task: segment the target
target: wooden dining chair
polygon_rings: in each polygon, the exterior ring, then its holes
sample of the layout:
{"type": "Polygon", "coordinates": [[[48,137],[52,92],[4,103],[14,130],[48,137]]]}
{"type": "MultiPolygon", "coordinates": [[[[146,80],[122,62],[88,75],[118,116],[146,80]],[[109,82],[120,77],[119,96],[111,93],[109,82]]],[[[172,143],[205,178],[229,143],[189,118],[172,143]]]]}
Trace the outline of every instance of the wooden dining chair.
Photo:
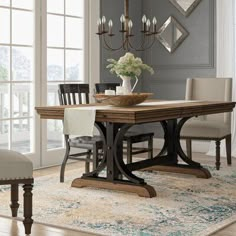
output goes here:
{"type": "MultiPolygon", "coordinates": [[[[226,139],[226,150],[227,162],[230,166],[232,161],[231,154],[231,113],[224,113],[222,114],[218,114],[203,116],[187,121],[185,125],[183,126],[181,134],[181,138],[186,140],[187,153],[189,158],[192,158],[192,149],[191,140],[214,140],[216,144],[216,169],[219,170],[220,168],[220,148],[221,140],[226,139]]],[[[186,91],[185,100],[196,100],[219,101],[232,101],[232,78],[194,78],[192,79],[188,78],[186,85],[186,91]]]]}
{"type": "MultiPolygon", "coordinates": [[[[89,137],[89,136],[76,137],[72,138],[68,135],[64,135],[65,139],[66,150],[64,158],[61,166],[60,177],[60,182],[64,182],[64,176],[66,164],[69,159],[76,160],[85,161],[85,171],[87,174],[90,170],[90,163],[93,162],[93,170],[98,166],[99,150],[103,150],[103,142],[100,136],[89,137]],[[71,154],[71,147],[76,148],[83,149],[87,150],[84,152],[75,153],[71,154]]],[[[59,84],[59,88],[58,92],[60,105],[68,105],[85,104],[89,104],[89,84],[59,84]]]]}
{"type": "MultiPolygon", "coordinates": [[[[153,141],[154,133],[150,132],[144,133],[140,133],[129,131],[125,134],[124,139],[125,144],[126,142],[127,150],[127,163],[132,163],[132,159],[133,155],[135,155],[143,153],[148,153],[148,157],[149,159],[153,158],[153,141]],[[146,142],[148,143],[148,147],[140,148],[142,147],[133,147],[133,144],[140,143],[142,142],[146,142]]],[[[104,91],[108,89],[112,90],[116,90],[116,86],[120,86],[120,84],[118,83],[96,83],[95,85],[95,89],[97,93],[104,93],[104,91]]]]}
{"type": "Polygon", "coordinates": [[[31,232],[31,228],[33,223],[32,216],[32,192],[34,179],[33,178],[33,165],[31,161],[23,155],[19,153],[14,151],[0,149],[0,185],[11,185],[11,204],[10,206],[12,214],[12,217],[17,217],[19,206],[18,200],[19,196],[19,185],[23,185],[24,194],[23,195],[23,205],[24,217],[23,222],[25,229],[25,234],[30,236],[31,232]]]}

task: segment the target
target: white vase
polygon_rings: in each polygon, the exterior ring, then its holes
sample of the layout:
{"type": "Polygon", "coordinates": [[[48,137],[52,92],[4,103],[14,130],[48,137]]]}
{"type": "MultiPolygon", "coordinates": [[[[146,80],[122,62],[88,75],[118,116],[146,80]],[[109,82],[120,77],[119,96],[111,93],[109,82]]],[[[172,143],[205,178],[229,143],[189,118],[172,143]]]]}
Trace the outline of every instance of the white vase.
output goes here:
{"type": "Polygon", "coordinates": [[[123,82],[122,81],[123,93],[125,95],[132,94],[132,93],[138,82],[138,78],[136,77],[135,76],[136,81],[133,87],[131,85],[131,81],[132,77],[126,76],[120,76],[123,82]]]}

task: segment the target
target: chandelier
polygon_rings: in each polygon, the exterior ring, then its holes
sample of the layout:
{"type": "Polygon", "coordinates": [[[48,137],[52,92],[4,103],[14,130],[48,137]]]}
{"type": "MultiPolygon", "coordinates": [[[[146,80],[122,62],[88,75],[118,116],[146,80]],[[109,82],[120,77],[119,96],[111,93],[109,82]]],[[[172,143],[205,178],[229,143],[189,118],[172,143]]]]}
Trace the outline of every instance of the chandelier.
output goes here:
{"type": "Polygon", "coordinates": [[[143,51],[148,49],[152,47],[155,42],[157,38],[158,33],[157,26],[157,21],[156,17],[152,18],[152,24],[150,20],[144,14],[142,18],[141,39],[138,46],[133,44],[130,39],[134,37],[133,30],[133,23],[129,16],[129,0],[124,0],[124,14],[121,15],[120,20],[121,25],[119,31],[121,34],[121,39],[122,37],[121,44],[116,48],[112,47],[111,43],[112,39],[115,35],[113,32],[113,23],[110,19],[106,25],[106,17],[104,16],[97,21],[98,31],[96,34],[99,35],[99,39],[103,42],[103,47],[110,51],[115,51],[122,50],[128,51],[132,50],[137,51],[143,51]]]}

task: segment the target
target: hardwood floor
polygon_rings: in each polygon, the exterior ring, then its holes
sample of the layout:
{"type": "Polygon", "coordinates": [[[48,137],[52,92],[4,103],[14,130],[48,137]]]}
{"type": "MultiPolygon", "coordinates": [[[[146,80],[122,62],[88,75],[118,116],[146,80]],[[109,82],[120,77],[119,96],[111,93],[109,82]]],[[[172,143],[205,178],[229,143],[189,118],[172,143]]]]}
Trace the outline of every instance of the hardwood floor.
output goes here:
{"type": "MultiPolygon", "coordinates": [[[[40,224],[34,223],[32,229],[32,236],[93,236],[96,234],[91,234],[87,233],[53,227],[40,224]]],[[[24,236],[24,228],[22,222],[18,220],[13,220],[10,218],[0,217],[0,236],[24,236]]],[[[215,233],[211,236],[236,236],[236,222],[215,233]]],[[[202,163],[202,164],[206,163],[212,165],[216,162],[214,157],[208,157],[202,154],[198,153],[193,153],[193,159],[202,163]]],[[[44,176],[55,172],[59,173],[60,167],[59,166],[55,167],[51,167],[34,171],[34,177],[40,176],[44,176]]],[[[67,164],[67,170],[72,169],[76,169],[80,166],[85,164],[82,162],[78,163],[67,164]]],[[[233,158],[233,166],[230,168],[236,168],[236,160],[233,158]]],[[[226,159],[222,157],[222,165],[225,165],[226,159]]],[[[9,210],[10,212],[10,207],[9,210]]]]}

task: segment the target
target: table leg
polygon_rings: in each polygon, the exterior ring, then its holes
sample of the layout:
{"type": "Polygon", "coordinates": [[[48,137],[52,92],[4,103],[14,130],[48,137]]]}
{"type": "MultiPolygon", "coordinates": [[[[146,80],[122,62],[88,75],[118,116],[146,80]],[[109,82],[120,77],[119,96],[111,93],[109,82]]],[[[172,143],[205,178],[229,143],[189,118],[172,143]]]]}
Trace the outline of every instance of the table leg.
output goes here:
{"type": "Polygon", "coordinates": [[[165,143],[163,148],[161,152],[155,159],[155,163],[153,163],[153,166],[148,166],[143,169],[149,170],[153,170],[178,173],[194,175],[199,178],[210,178],[211,176],[210,172],[204,168],[198,163],[188,158],[182,149],[180,142],[180,133],[183,126],[187,120],[192,117],[188,117],[186,118],[182,118],[178,123],[177,119],[165,121],[162,122],[162,126],[164,130],[165,134],[165,143]],[[178,155],[182,161],[187,164],[178,164],[178,155]],[[163,156],[166,151],[167,155],[163,156]]]}
{"type": "Polygon", "coordinates": [[[156,193],[153,187],[145,183],[144,180],[134,175],[127,167],[123,160],[123,139],[124,135],[131,125],[124,125],[107,122],[106,125],[106,133],[104,127],[99,123],[99,130],[101,134],[104,139],[104,152],[105,154],[102,161],[96,170],[92,172],[85,174],[80,178],[75,179],[72,183],[72,187],[76,187],[80,188],[85,187],[91,187],[107,189],[124,191],[128,192],[135,193],[142,197],[155,197],[156,193]],[[106,166],[107,168],[106,173],[106,177],[100,177],[99,174],[104,168],[106,166]],[[128,180],[122,180],[124,176],[128,180]]]}

